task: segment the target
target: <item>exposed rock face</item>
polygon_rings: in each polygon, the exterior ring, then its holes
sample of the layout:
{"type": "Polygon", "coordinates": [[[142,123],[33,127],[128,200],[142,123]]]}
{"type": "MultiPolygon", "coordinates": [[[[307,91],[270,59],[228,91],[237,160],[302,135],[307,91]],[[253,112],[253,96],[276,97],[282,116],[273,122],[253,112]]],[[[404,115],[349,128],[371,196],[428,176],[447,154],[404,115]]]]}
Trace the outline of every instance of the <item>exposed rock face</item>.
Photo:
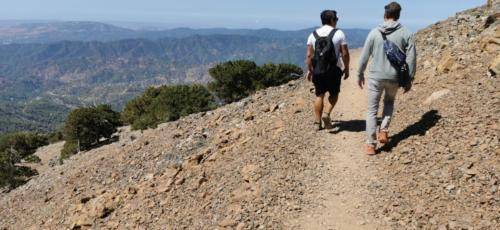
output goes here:
{"type": "Polygon", "coordinates": [[[437,67],[437,72],[441,74],[450,72],[455,65],[455,61],[453,56],[450,56],[452,55],[448,53],[443,56],[437,67]]]}

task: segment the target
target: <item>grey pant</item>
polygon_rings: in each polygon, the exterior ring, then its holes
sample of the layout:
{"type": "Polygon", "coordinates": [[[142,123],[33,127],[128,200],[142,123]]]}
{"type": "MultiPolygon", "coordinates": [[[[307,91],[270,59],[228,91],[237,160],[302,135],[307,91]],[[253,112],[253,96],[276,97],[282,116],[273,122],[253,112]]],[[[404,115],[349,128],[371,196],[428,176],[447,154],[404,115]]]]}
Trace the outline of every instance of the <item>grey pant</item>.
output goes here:
{"type": "Polygon", "coordinates": [[[383,131],[388,131],[391,119],[394,109],[394,103],[398,88],[399,88],[398,82],[387,80],[368,79],[367,87],[368,89],[368,110],[366,122],[367,143],[376,145],[377,141],[377,135],[376,137],[377,127],[377,115],[379,107],[379,103],[383,92],[384,94],[384,105],[383,110],[382,121],[380,129],[383,131]]]}

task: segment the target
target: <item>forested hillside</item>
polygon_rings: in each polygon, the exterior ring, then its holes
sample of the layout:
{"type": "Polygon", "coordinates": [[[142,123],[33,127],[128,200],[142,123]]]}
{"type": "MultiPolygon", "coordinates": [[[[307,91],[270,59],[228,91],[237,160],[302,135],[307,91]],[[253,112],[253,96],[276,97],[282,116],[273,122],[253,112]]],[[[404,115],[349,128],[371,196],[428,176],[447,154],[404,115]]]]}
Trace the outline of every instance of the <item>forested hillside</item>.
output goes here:
{"type": "MultiPolygon", "coordinates": [[[[245,30],[211,29],[200,30],[184,29],[171,30],[172,37],[157,39],[129,39],[103,42],[99,41],[63,41],[51,43],[9,44],[0,46],[0,132],[23,130],[42,131],[53,130],[64,118],[70,108],[82,105],[93,105],[103,103],[112,104],[115,109],[121,109],[126,102],[151,86],[167,84],[198,83],[206,83],[210,80],[208,69],[215,64],[229,60],[244,59],[254,61],[259,64],[271,62],[278,63],[289,63],[303,66],[305,42],[309,30],[290,32],[271,30],[245,30]],[[236,34],[221,34],[232,32],[236,34]]],[[[103,26],[86,30],[95,32],[102,35],[115,33],[119,38],[124,30],[103,26]]],[[[347,36],[354,42],[354,47],[362,43],[354,41],[365,39],[366,31],[354,29],[351,35],[347,29],[347,36]]],[[[82,39],[91,39],[83,37],[76,37],[82,39]]],[[[146,37],[155,36],[142,34],[146,37]]]]}

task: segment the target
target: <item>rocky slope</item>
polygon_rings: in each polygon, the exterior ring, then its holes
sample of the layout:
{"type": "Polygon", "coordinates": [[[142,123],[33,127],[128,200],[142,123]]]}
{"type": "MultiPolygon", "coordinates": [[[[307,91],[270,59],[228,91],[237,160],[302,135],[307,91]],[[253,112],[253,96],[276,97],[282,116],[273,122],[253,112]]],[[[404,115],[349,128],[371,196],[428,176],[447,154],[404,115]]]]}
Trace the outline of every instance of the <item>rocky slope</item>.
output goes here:
{"type": "Polygon", "coordinates": [[[302,79],[283,86],[261,91],[251,97],[207,113],[191,115],[178,121],[164,124],[157,129],[141,132],[132,132],[124,128],[119,142],[77,155],[63,165],[46,169],[25,185],[0,197],[0,228],[15,229],[105,228],[188,229],[417,229],[500,229],[499,164],[499,107],[498,58],[499,40],[498,1],[494,1],[491,6],[466,11],[417,33],[419,57],[418,74],[412,91],[399,97],[390,143],[381,149],[381,154],[371,157],[363,155],[365,93],[355,88],[355,78],[344,82],[340,103],[335,110],[336,129],[317,133],[311,123],[310,102],[313,97],[309,83],[302,79]]]}
{"type": "Polygon", "coordinates": [[[304,122],[309,118],[305,99],[294,97],[293,93],[301,91],[303,96],[308,94],[308,86],[302,82],[294,82],[279,88],[260,92],[251,98],[205,114],[196,114],[179,121],[165,124],[155,130],[148,130],[142,133],[123,131],[120,142],[79,155],[62,165],[50,169],[20,188],[2,197],[1,225],[16,228],[42,227],[47,228],[62,228],[82,226],[107,227],[189,228],[235,227],[241,223],[248,228],[255,228],[260,226],[277,228],[283,225],[283,220],[278,217],[286,213],[299,211],[303,205],[300,198],[311,181],[309,175],[318,162],[313,162],[315,149],[301,144],[305,138],[312,139],[316,132],[304,122]],[[311,130],[308,132],[296,132],[296,130],[311,130]]]}

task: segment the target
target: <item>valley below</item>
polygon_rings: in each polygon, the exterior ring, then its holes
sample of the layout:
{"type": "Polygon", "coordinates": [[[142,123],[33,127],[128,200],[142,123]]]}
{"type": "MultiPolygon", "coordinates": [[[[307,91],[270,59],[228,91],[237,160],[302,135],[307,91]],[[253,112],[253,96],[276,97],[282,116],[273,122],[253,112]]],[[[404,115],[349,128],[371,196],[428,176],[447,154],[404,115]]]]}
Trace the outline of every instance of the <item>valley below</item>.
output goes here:
{"type": "MultiPolygon", "coordinates": [[[[47,132],[55,130],[64,120],[69,110],[79,107],[105,103],[110,104],[117,110],[121,110],[125,103],[152,86],[200,83],[204,84],[212,80],[207,70],[218,63],[241,59],[250,60],[259,64],[270,63],[287,63],[303,66],[305,51],[305,40],[312,29],[293,31],[282,31],[266,29],[258,30],[204,29],[195,30],[187,29],[177,29],[153,32],[128,30],[104,24],[68,22],[64,23],[21,25],[2,28],[12,31],[39,31],[31,34],[34,43],[26,43],[15,34],[10,35],[15,43],[0,46],[0,119],[0,133],[24,130],[47,132]],[[44,39],[46,34],[61,40],[44,39]],[[86,39],[84,34],[94,34],[95,37],[86,39]]],[[[357,29],[347,29],[346,32],[350,38],[351,47],[360,47],[368,31],[357,29]]],[[[3,36],[8,36],[7,31],[3,36]]]]}

